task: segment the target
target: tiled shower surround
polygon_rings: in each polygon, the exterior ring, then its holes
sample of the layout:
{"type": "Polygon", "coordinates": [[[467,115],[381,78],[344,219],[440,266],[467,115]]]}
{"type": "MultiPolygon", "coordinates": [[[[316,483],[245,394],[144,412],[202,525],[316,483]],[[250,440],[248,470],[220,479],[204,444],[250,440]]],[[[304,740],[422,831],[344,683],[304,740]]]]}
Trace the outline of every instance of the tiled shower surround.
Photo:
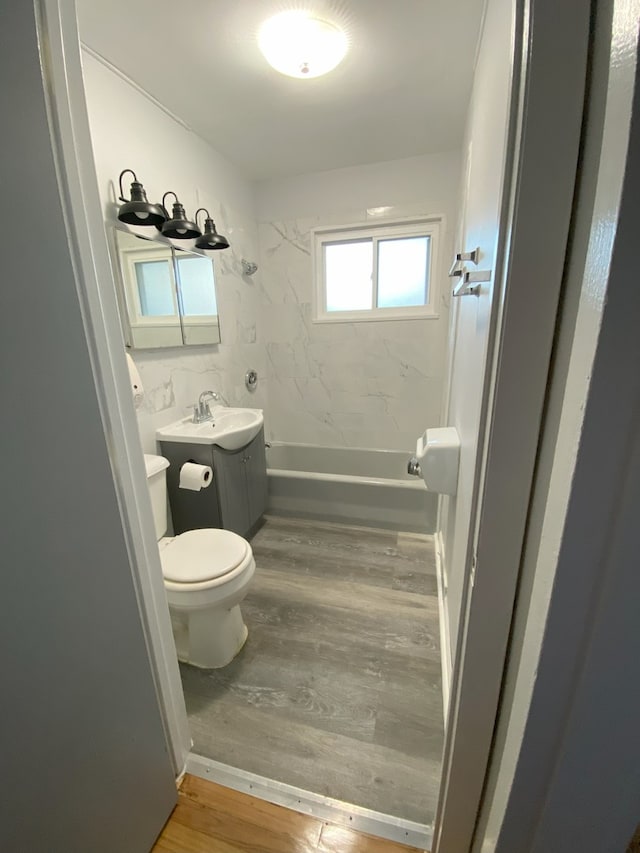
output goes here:
{"type": "MultiPolygon", "coordinates": [[[[261,274],[265,303],[263,308],[268,377],[268,417],[271,434],[280,441],[351,447],[408,450],[414,447],[417,435],[427,427],[439,426],[444,371],[445,339],[448,320],[448,290],[441,286],[439,318],[347,323],[313,323],[312,227],[331,224],[326,218],[308,219],[263,223],[259,227],[261,274]]],[[[367,221],[366,211],[358,211],[339,221],[354,224],[367,221]]],[[[396,216],[430,212],[397,208],[396,216]]]]}
{"type": "Polygon", "coordinates": [[[448,319],[446,266],[452,247],[451,233],[459,169],[456,151],[255,184],[203,140],[90,55],[84,55],[85,81],[98,181],[107,223],[115,221],[117,177],[122,168],[137,168],[151,198],[168,188],[177,190],[188,211],[206,205],[232,248],[213,254],[221,331],[220,345],[132,352],[147,395],[138,415],[144,451],[155,451],[155,429],[185,415],[203,389],[219,390],[231,404],[264,408],[266,438],[289,442],[410,451],[424,428],[440,424],[448,319]],[[321,225],[345,225],[379,220],[381,213],[387,218],[445,213],[438,276],[441,294],[439,319],[312,324],[312,269],[310,228],[321,225]],[[258,391],[251,395],[244,387],[244,374],[249,367],[259,371],[258,391]],[[258,262],[258,270],[252,278],[242,274],[241,258],[258,262]],[[150,148],[148,139],[163,140],[150,148]]]}
{"type": "MultiPolygon", "coordinates": [[[[439,318],[351,323],[312,323],[312,268],[310,228],[327,223],[326,218],[260,224],[258,232],[259,255],[246,236],[247,253],[259,258],[259,271],[251,278],[240,275],[243,229],[237,229],[242,237],[229,251],[215,256],[216,283],[220,310],[222,343],[213,347],[133,352],[147,395],[138,416],[145,450],[152,451],[155,428],[185,415],[202,390],[209,388],[222,392],[231,404],[265,408],[266,437],[282,441],[340,447],[411,450],[417,437],[426,427],[439,426],[443,385],[445,341],[449,307],[448,290],[441,284],[439,318]],[[246,368],[257,369],[260,379],[257,392],[249,393],[242,384],[246,368]]],[[[226,231],[232,240],[235,227],[230,222],[226,231]]]]}
{"type": "Polygon", "coordinates": [[[232,243],[230,249],[214,254],[214,268],[220,321],[221,343],[217,345],[131,352],[138,367],[146,395],[138,414],[141,437],[145,452],[155,452],[155,429],[187,415],[203,390],[215,390],[222,394],[230,405],[267,409],[267,371],[262,288],[257,274],[252,277],[242,276],[241,258],[257,259],[257,242],[254,225],[237,215],[223,215],[220,219],[220,232],[226,234],[232,243]],[[257,389],[250,393],[243,382],[247,368],[256,369],[260,378],[257,389]]]}

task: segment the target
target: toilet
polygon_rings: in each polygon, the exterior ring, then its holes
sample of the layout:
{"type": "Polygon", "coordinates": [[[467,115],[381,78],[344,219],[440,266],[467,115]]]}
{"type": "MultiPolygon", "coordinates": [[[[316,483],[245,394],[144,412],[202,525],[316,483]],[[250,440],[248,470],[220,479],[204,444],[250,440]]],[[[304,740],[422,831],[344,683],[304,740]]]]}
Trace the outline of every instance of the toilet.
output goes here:
{"type": "Polygon", "coordinates": [[[167,537],[167,507],[166,470],[169,466],[168,460],[161,456],[145,454],[145,463],[165,586],[178,658],[182,661],[203,668],[220,668],[230,663],[244,645],[248,634],[239,606],[247,592],[255,571],[255,563],[251,547],[245,539],[228,530],[212,528],[190,530],[173,537],[167,537]]]}

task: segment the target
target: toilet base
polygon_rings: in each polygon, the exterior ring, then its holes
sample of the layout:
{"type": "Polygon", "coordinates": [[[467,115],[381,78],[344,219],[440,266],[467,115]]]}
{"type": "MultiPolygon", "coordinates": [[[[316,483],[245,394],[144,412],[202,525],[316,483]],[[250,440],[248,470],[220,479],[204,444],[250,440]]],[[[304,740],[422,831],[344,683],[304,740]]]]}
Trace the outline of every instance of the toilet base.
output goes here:
{"type": "Polygon", "coordinates": [[[203,669],[221,668],[229,664],[241,650],[248,638],[248,630],[243,620],[239,604],[228,610],[216,610],[206,609],[181,612],[172,611],[172,625],[178,660],[203,669]]]}

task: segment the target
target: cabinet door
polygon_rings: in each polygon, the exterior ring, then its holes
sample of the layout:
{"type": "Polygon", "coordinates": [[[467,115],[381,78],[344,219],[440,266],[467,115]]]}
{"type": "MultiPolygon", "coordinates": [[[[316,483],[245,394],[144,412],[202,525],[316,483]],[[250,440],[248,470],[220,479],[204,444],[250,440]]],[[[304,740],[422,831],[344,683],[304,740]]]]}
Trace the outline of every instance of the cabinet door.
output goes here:
{"type": "Polygon", "coordinates": [[[214,447],[215,478],[217,482],[217,487],[223,527],[244,536],[249,528],[249,521],[246,490],[246,465],[245,461],[246,452],[244,448],[238,451],[230,452],[214,447]]]}
{"type": "Polygon", "coordinates": [[[248,514],[249,528],[257,523],[266,510],[267,500],[267,490],[266,457],[263,430],[258,435],[245,450],[245,461],[247,488],[248,514]]]}

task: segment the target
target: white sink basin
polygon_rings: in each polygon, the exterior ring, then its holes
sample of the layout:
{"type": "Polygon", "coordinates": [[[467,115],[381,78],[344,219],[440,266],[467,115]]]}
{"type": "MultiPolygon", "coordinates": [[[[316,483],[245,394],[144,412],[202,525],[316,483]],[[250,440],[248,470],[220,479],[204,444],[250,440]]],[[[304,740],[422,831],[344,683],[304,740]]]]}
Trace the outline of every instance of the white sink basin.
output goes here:
{"type": "Polygon", "coordinates": [[[213,420],[200,423],[193,423],[190,417],[185,418],[157,430],[155,435],[159,441],[174,441],[198,444],[215,444],[227,450],[236,450],[247,445],[259,432],[264,422],[263,412],[259,409],[233,408],[217,406],[212,409],[213,420]]]}

